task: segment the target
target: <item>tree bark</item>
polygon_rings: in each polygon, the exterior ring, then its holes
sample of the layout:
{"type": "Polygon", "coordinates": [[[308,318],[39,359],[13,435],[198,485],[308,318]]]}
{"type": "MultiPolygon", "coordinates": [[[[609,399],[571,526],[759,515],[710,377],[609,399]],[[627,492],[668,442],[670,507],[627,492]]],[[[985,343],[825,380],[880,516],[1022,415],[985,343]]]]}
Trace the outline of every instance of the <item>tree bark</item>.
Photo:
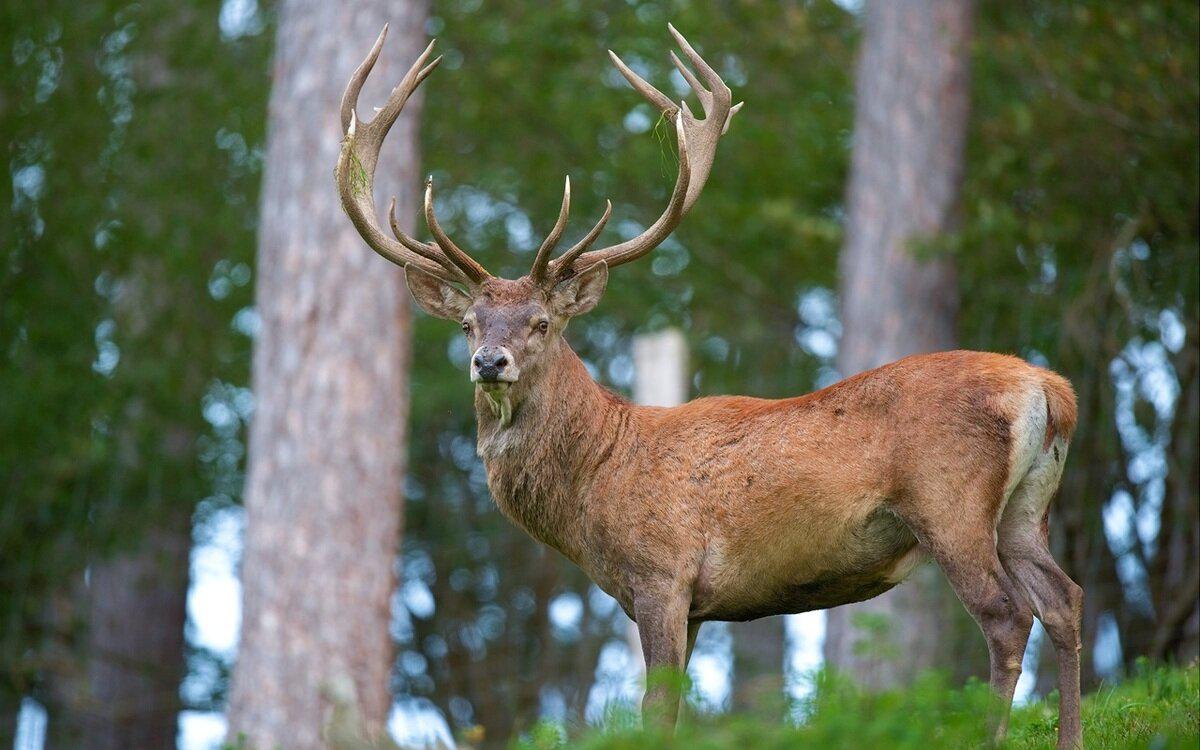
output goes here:
{"type": "MultiPolygon", "coordinates": [[[[948,257],[924,257],[921,244],[952,228],[963,175],[964,145],[969,105],[969,43],[972,31],[973,3],[960,0],[868,1],[864,16],[865,32],[858,70],[856,115],[848,205],[847,234],[840,260],[840,288],[843,334],[837,366],[845,377],[915,353],[954,348],[958,300],[954,265],[948,257]]],[[[875,688],[905,683],[918,670],[945,665],[947,610],[947,587],[932,566],[925,566],[899,587],[871,601],[830,611],[825,652],[827,663],[875,688]]]]}
{"type": "Polygon", "coordinates": [[[785,620],[780,615],[751,621],[730,624],[733,647],[733,688],[732,703],[734,712],[751,712],[776,720],[782,718],[784,710],[784,698],[785,620]]]}
{"type": "MultiPolygon", "coordinates": [[[[337,109],[345,85],[386,21],[392,23],[389,40],[362,97],[359,110],[368,117],[423,47],[426,6],[421,0],[340,2],[286,0],[280,8],[263,187],[256,294],[262,329],[255,343],[253,375],[256,409],[250,432],[246,500],[247,526],[243,568],[244,606],[242,636],[229,705],[230,740],[244,734],[254,747],[318,748],[332,689],[343,695],[351,685],[368,732],[377,731],[387,719],[393,651],[389,628],[402,519],[402,481],[406,449],[407,383],[410,313],[401,273],[368,250],[339,206],[332,175],[342,135],[337,109]]],[[[418,182],[416,129],[419,95],[408,106],[390,136],[376,199],[396,193],[400,218],[414,216],[418,182]]]]}
{"type": "Polygon", "coordinates": [[[81,718],[82,731],[77,747],[93,750],[132,750],[170,747],[175,744],[180,703],[180,685],[184,670],[184,632],[190,544],[190,514],[182,511],[171,524],[150,530],[138,551],[90,567],[88,590],[90,605],[87,676],[88,700],[81,718]]]}
{"type": "Polygon", "coordinates": [[[46,743],[49,748],[84,748],[88,750],[151,750],[175,745],[181,701],[180,685],[184,672],[184,634],[191,534],[190,513],[181,508],[144,533],[137,549],[94,563],[56,610],[65,632],[70,632],[72,618],[80,614],[85,623],[77,651],[64,650],[55,661],[57,668],[48,675],[46,704],[49,714],[46,743]]]}

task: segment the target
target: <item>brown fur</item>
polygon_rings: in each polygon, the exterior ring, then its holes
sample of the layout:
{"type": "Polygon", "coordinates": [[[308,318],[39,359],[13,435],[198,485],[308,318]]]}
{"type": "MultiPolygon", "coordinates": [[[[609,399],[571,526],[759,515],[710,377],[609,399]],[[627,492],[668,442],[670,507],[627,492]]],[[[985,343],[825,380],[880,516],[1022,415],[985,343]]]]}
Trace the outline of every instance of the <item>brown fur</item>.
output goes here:
{"type": "MultiPolygon", "coordinates": [[[[988,639],[992,685],[1008,708],[1034,613],[1045,625],[1059,657],[1060,748],[1080,745],[1078,652],[1082,591],[1054,563],[1046,545],[1045,520],[1076,421],[1074,393],[1065,379],[1012,357],[974,352],[952,352],[910,357],[799,398],[772,401],[740,397],[708,397],[672,409],[636,407],[598,387],[560,335],[568,320],[595,307],[607,282],[608,268],[643,257],[666,238],[693,205],[709,174],[718,141],[739,107],[718,75],[672,26],[671,32],[697,75],[675,60],[702,103],[704,119],[684,115],[672,101],[611,55],[630,84],[677,125],[680,173],[664,214],[637,237],[589,252],[610,212],[577,244],[552,262],[549,256],[565,228],[571,202],[568,180],[558,221],[535,257],[531,275],[514,281],[496,278],[454,244],[435,221],[431,181],[426,185],[425,216],[437,244],[420,244],[391,221],[396,242],[381,232],[371,196],[380,145],[411,93],[438,63],[427,47],[375,118],[364,122],[354,114],[358,94],[384,43],[382,35],[347,87],[340,110],[345,136],[335,178],[348,216],[374,250],[405,268],[407,284],[421,307],[434,315],[458,321],[470,340],[479,443],[493,495],[501,510],[535,537],[573,559],[639,623],[646,664],[684,668],[701,620],[739,619],[828,607],[872,597],[895,585],[926,554],[936,560],[988,639]]],[[[679,701],[647,695],[673,721],[679,701]]]]}
{"type": "MultiPolygon", "coordinates": [[[[512,425],[501,430],[479,394],[480,447],[499,508],[535,537],[565,552],[631,611],[638,582],[645,577],[689,578],[693,619],[737,619],[832,606],[883,592],[888,567],[917,544],[898,514],[923,503],[932,492],[960,485],[964,476],[981,485],[982,514],[996,516],[1007,475],[1010,414],[1005,412],[1003,391],[1037,370],[1015,358],[971,352],[953,352],[906,359],[805,396],[775,401],[742,397],[710,397],[669,409],[634,406],[597,386],[561,340],[536,389],[512,395],[519,403],[512,425]]],[[[954,514],[971,498],[959,496],[943,511],[954,514]]]]}
{"type": "Polygon", "coordinates": [[[1046,401],[1048,420],[1044,447],[1048,449],[1057,434],[1069,441],[1074,432],[1077,418],[1076,399],[1074,389],[1066,379],[1051,371],[1041,370],[1046,401]]]}
{"type": "MultiPolygon", "coordinates": [[[[1011,356],[962,350],[909,357],[803,396],[778,400],[731,396],[705,397],[674,408],[638,407],[598,386],[560,334],[570,317],[595,305],[607,275],[600,267],[547,292],[525,281],[489,280],[476,295],[451,304],[439,281],[410,277],[410,285],[426,308],[448,317],[463,315],[471,347],[503,347],[517,376],[509,385],[477,388],[478,445],[498,508],[525,530],[575,562],[640,624],[647,664],[683,667],[690,633],[704,620],[738,620],[831,607],[873,597],[898,584],[915,564],[930,556],[937,561],[988,639],[995,690],[1010,701],[1033,614],[1040,616],[1064,655],[1077,635],[1078,588],[1052,564],[1043,530],[1046,509],[1057,484],[1075,421],[1074,396],[1063,378],[1011,356]],[[495,406],[499,398],[510,407],[506,415],[495,406]]],[[[1064,747],[1077,742],[1077,664],[1062,656],[1064,747]]]]}

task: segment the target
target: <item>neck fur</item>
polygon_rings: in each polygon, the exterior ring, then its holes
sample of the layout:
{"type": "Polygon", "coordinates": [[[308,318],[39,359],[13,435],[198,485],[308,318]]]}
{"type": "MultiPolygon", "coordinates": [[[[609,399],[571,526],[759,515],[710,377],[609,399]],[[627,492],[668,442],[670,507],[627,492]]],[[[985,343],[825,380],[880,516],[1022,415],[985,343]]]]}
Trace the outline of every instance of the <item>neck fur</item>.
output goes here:
{"type": "Polygon", "coordinates": [[[520,381],[503,394],[488,393],[476,386],[475,404],[478,423],[477,449],[487,468],[489,487],[500,509],[534,536],[572,557],[577,547],[574,526],[567,523],[584,492],[628,428],[628,403],[596,384],[579,358],[562,339],[538,370],[525,373],[520,381]]]}

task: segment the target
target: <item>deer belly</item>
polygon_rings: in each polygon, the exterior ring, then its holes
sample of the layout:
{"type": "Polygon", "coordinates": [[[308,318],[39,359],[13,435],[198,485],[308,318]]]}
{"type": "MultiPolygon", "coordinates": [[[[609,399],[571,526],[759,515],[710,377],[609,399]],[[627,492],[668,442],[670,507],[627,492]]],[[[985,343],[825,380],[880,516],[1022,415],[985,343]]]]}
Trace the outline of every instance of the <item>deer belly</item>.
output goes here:
{"type": "Polygon", "coordinates": [[[890,514],[873,516],[866,521],[821,542],[810,539],[806,545],[777,539],[773,550],[760,547],[757,554],[715,546],[709,550],[697,581],[691,615],[698,619],[739,621],[780,614],[788,614],[828,608],[872,598],[894,587],[927,557],[909,530],[890,514]]]}

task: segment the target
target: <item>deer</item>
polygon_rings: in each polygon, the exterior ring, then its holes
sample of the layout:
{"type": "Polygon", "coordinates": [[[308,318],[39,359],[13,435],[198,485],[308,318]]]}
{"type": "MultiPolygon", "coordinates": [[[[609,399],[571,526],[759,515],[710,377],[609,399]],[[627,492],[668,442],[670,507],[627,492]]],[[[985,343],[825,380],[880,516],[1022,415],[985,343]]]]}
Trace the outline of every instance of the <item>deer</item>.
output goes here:
{"type": "MultiPolygon", "coordinates": [[[[344,137],[335,172],[341,205],[369,248],[403,269],[410,294],[424,312],[459,324],[469,346],[478,449],[497,508],[534,539],[562,553],[611,596],[638,625],[647,668],[686,669],[701,622],[737,621],[834,607],[875,597],[900,583],[918,564],[934,559],[983,633],[990,655],[990,683],[1004,708],[994,731],[1002,738],[1034,616],[1042,622],[1056,651],[1061,698],[1058,746],[1081,746],[1079,659],[1083,590],[1056,564],[1048,545],[1048,511],[1057,490],[1076,420],[1075,393],[1066,378],[1010,355],[954,350],[911,356],[808,394],[774,401],[737,395],[705,397],[672,408],[637,406],[597,384],[563,335],[569,321],[598,305],[612,269],[647,255],[670,235],[696,202],[712,168],[718,143],[739,110],[726,83],[673,26],[667,28],[691,67],[672,51],[669,58],[699,100],[703,117],[657,90],[610,51],[611,62],[637,92],[674,125],[679,169],[667,207],[640,235],[592,250],[613,210],[611,200],[594,226],[572,247],[552,258],[569,220],[571,192],[568,176],[557,220],[536,251],[529,274],[513,280],[494,276],[449,237],[435,215],[432,177],[424,185],[424,218],[433,241],[420,241],[401,230],[391,200],[388,237],[382,229],[372,193],[381,144],[410,96],[438,64],[431,41],[371,121],[358,118],[357,98],[385,43],[386,25],[344,92],[340,109],[344,137]]],[[[651,688],[642,703],[671,727],[677,719],[679,696],[651,688]]]]}

